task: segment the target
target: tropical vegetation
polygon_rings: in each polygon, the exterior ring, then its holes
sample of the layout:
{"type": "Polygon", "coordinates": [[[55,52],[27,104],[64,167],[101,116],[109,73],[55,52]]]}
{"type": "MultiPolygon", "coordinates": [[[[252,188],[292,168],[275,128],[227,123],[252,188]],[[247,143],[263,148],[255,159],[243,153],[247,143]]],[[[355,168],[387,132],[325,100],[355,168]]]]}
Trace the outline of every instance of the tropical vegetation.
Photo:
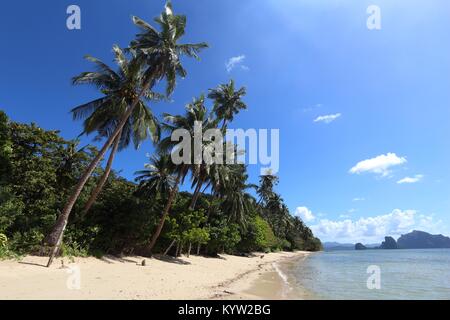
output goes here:
{"type": "MultiPolygon", "coordinates": [[[[80,147],[78,138],[67,140],[61,137],[58,131],[45,130],[34,123],[28,124],[11,121],[4,112],[0,111],[0,257],[22,254],[50,254],[49,265],[57,254],[68,255],[138,254],[150,256],[154,253],[167,254],[175,256],[197,254],[215,255],[222,253],[240,254],[255,251],[298,250],[321,250],[321,243],[298,217],[293,217],[275,189],[279,179],[269,172],[261,177],[258,185],[250,183],[245,165],[191,161],[176,165],[171,158],[177,146],[170,137],[179,128],[193,135],[196,123],[202,123],[202,130],[215,129],[223,132],[239,113],[248,107],[243,100],[246,94],[246,87],[236,88],[233,80],[209,90],[208,96],[202,94],[186,105],[184,114],[178,115],[166,114],[160,119],[153,114],[150,104],[169,98],[175,89],[177,77],[187,77],[187,72],[181,64],[181,56],[199,58],[198,53],[208,46],[204,43],[190,44],[179,43],[185,32],[186,16],[174,14],[172,6],[169,1],[160,16],[155,19],[157,28],[137,17],[132,18],[140,32],[127,48],[113,47],[116,69],[91,56],[85,57],[95,65],[95,71],[84,72],[73,78],[73,85],[85,84],[95,86],[100,93],[100,97],[72,109],[73,120],[84,120],[81,135],[95,134],[94,141],[104,141],[100,150],[91,145],[80,147]],[[135,181],[128,181],[112,169],[115,154],[132,144],[137,149],[145,139],[152,139],[156,149],[143,169],[137,168],[135,181]],[[162,80],[165,85],[165,93],[153,91],[162,80]],[[192,192],[179,192],[181,185],[191,187],[192,192]],[[100,165],[106,160],[105,169],[100,165]],[[109,150],[108,160],[104,159],[109,150]]],[[[234,157],[239,153],[238,146],[232,146],[234,157]]],[[[210,148],[207,142],[202,148],[210,148]]],[[[217,158],[226,154],[215,154],[217,158]]]]}

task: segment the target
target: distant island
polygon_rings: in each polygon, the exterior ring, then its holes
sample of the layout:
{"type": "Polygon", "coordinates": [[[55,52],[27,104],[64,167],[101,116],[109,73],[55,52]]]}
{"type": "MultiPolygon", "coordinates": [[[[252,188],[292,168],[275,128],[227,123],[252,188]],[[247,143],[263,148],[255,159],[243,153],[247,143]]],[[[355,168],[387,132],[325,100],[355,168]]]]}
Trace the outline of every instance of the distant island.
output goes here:
{"type": "Polygon", "coordinates": [[[325,242],[323,245],[325,251],[350,250],[388,249],[427,249],[446,248],[450,248],[450,238],[440,234],[439,235],[435,235],[422,231],[415,230],[403,235],[396,240],[390,236],[386,236],[384,241],[380,244],[368,244],[358,243],[354,244],[347,243],[343,244],[335,242],[325,242]]]}
{"type": "Polygon", "coordinates": [[[450,248],[450,238],[442,235],[432,235],[428,233],[421,231],[415,231],[401,236],[397,241],[397,245],[399,249],[416,249],[439,248],[450,248]]]}
{"type": "Polygon", "coordinates": [[[385,242],[384,240],[379,248],[380,249],[398,249],[398,247],[397,243],[395,239],[389,236],[386,236],[385,238],[385,242]]]}

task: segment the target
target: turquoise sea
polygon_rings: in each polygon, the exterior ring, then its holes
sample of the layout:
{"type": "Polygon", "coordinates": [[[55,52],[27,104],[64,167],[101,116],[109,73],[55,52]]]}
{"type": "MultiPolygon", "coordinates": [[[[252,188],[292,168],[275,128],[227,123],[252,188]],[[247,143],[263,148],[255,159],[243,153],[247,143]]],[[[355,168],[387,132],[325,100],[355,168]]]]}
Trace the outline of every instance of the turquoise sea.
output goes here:
{"type": "Polygon", "coordinates": [[[278,266],[279,272],[285,283],[285,297],[293,299],[303,297],[311,299],[444,299],[450,299],[450,249],[425,249],[423,250],[379,250],[322,252],[312,254],[307,258],[278,266]],[[379,288],[369,289],[367,283],[370,276],[369,287],[376,287],[379,283],[379,288]]]}

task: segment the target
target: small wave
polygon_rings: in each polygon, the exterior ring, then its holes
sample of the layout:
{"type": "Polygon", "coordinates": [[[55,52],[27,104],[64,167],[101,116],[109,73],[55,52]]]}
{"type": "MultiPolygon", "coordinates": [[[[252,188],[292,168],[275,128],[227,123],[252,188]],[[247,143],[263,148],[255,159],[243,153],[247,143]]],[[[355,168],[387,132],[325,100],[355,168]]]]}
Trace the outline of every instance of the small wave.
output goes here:
{"type": "Polygon", "coordinates": [[[281,269],[278,264],[279,263],[273,262],[272,265],[274,269],[282,280],[283,284],[282,286],[283,288],[281,293],[283,298],[286,298],[289,292],[292,291],[292,288],[289,282],[288,277],[281,269]]]}

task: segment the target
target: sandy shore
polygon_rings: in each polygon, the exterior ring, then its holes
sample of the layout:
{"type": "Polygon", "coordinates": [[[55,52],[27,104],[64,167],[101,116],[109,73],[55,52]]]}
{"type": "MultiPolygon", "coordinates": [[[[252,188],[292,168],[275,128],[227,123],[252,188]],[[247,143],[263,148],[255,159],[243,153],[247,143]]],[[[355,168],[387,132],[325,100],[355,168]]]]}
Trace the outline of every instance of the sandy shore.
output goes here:
{"type": "MultiPolygon", "coordinates": [[[[146,259],[141,257],[128,257],[124,258],[106,257],[101,259],[91,258],[76,258],[72,262],[68,258],[56,260],[51,268],[45,268],[46,257],[27,256],[20,261],[0,261],[0,299],[192,299],[273,299],[282,298],[272,286],[268,291],[264,286],[264,279],[278,276],[274,271],[274,263],[306,256],[308,252],[283,253],[258,254],[252,258],[223,255],[219,258],[210,258],[193,256],[176,259],[146,259]],[[140,265],[145,260],[145,266],[140,265]]],[[[281,283],[274,278],[271,285],[276,285],[281,283]]]]}

